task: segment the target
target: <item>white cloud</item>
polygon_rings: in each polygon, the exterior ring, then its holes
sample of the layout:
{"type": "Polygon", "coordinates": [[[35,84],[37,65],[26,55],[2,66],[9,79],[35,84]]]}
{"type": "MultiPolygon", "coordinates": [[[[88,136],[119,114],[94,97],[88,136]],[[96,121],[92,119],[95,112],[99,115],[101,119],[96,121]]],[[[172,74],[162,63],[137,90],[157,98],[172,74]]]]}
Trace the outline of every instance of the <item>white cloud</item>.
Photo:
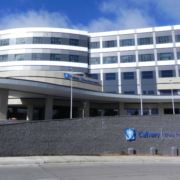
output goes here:
{"type": "Polygon", "coordinates": [[[37,12],[33,11],[29,11],[26,13],[18,13],[6,15],[0,18],[0,27],[1,31],[3,29],[20,28],[23,27],[55,27],[66,28],[70,27],[70,21],[67,16],[63,15],[59,13],[53,12],[55,13],[50,13],[45,11],[41,11],[37,12]]]}
{"type": "Polygon", "coordinates": [[[102,13],[101,17],[97,17],[96,19],[92,19],[87,25],[81,24],[73,24],[67,16],[58,12],[51,13],[47,11],[29,11],[25,13],[11,13],[0,17],[0,30],[5,29],[17,28],[24,27],[48,27],[71,28],[85,30],[89,32],[113,31],[115,30],[130,29],[150,27],[154,26],[158,26],[160,21],[166,22],[166,25],[180,23],[180,13],[179,9],[180,5],[180,0],[125,0],[127,1],[121,0],[107,0],[101,3],[100,10],[101,14],[102,13]]]}

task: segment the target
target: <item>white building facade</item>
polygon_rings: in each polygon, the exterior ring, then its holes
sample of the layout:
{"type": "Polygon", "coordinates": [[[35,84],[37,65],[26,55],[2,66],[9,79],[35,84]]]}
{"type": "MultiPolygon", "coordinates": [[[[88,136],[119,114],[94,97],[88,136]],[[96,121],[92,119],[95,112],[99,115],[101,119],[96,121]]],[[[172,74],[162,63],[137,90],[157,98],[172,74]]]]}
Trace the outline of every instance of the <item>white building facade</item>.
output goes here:
{"type": "Polygon", "coordinates": [[[140,114],[140,94],[142,95],[143,103],[143,114],[170,114],[173,112],[172,103],[172,99],[175,103],[175,111],[178,115],[180,111],[179,97],[180,93],[180,25],[173,26],[106,32],[90,33],[83,31],[65,29],[49,28],[28,28],[0,31],[0,76],[1,100],[0,104],[7,104],[2,111],[2,119],[11,118],[34,120],[57,118],[69,118],[69,110],[70,86],[69,81],[65,81],[62,73],[71,73],[70,68],[75,76],[86,77],[87,82],[83,81],[81,85],[75,79],[73,83],[74,89],[74,117],[81,116],[81,111],[85,109],[85,116],[124,115],[136,115],[140,114]],[[100,85],[93,84],[93,81],[97,81],[100,85]],[[4,91],[7,95],[6,97],[2,96],[4,91]],[[4,113],[8,110],[8,114],[4,113]]]}

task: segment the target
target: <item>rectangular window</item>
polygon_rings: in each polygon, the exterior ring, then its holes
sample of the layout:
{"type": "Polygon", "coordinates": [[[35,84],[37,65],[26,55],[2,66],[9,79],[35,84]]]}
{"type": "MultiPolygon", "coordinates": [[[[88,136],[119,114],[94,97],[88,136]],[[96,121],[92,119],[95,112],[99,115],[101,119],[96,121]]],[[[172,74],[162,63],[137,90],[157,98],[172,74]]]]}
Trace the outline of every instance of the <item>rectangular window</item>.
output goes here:
{"type": "Polygon", "coordinates": [[[135,62],[134,55],[128,55],[124,56],[121,56],[121,61],[122,63],[135,62]]]}
{"type": "Polygon", "coordinates": [[[43,40],[43,38],[41,37],[33,37],[33,44],[42,44],[43,40]]]}
{"type": "Polygon", "coordinates": [[[134,44],[134,39],[124,39],[126,40],[121,40],[121,46],[133,46],[134,44]]]}
{"type": "Polygon", "coordinates": [[[17,38],[16,40],[16,44],[25,44],[25,38],[17,38]]]}
{"type": "Polygon", "coordinates": [[[160,36],[162,37],[158,37],[158,42],[159,44],[168,43],[170,42],[170,37],[168,36],[160,36]]]}
{"type": "Polygon", "coordinates": [[[51,40],[51,44],[61,44],[61,38],[56,38],[52,37],[51,40]]]}
{"type": "Polygon", "coordinates": [[[69,61],[72,62],[79,62],[79,56],[77,55],[70,55],[69,57],[69,61]]]}
{"type": "Polygon", "coordinates": [[[151,95],[155,93],[154,92],[153,90],[149,90],[148,93],[149,94],[151,95]]]}
{"type": "Polygon", "coordinates": [[[75,46],[79,46],[79,40],[77,39],[70,39],[70,45],[75,46]]]}
{"type": "Polygon", "coordinates": [[[139,115],[140,114],[140,110],[138,109],[125,109],[124,112],[125,115],[139,115]]]}
{"type": "Polygon", "coordinates": [[[100,43],[98,42],[90,42],[90,49],[95,49],[100,48],[100,43]]]}
{"type": "Polygon", "coordinates": [[[33,53],[32,56],[32,60],[42,60],[42,53],[33,53]]]}
{"type": "Polygon", "coordinates": [[[60,61],[60,56],[62,55],[58,54],[50,54],[50,60],[53,61],[60,61]]]}
{"type": "Polygon", "coordinates": [[[151,38],[140,38],[140,42],[139,40],[140,44],[140,45],[144,45],[153,44],[151,42],[151,38]]]}
{"type": "Polygon", "coordinates": [[[89,74],[88,77],[94,79],[98,79],[98,74],[89,74]]]}
{"type": "Polygon", "coordinates": [[[117,63],[117,57],[116,56],[112,56],[110,57],[103,57],[103,64],[106,64],[117,63]]]}
{"type": "Polygon", "coordinates": [[[180,42],[180,35],[177,36],[177,41],[180,42]]]}
{"type": "Polygon", "coordinates": [[[140,61],[142,62],[149,61],[153,61],[154,59],[153,60],[153,55],[151,54],[142,54],[144,55],[140,55],[140,61]]]}
{"type": "MultiPolygon", "coordinates": [[[[171,95],[172,94],[171,90],[160,90],[160,95],[171,95]]],[[[173,94],[176,95],[177,95],[177,90],[173,90],[173,94]]]]}
{"type": "Polygon", "coordinates": [[[15,57],[15,61],[20,61],[24,60],[24,54],[16,54],[15,57]]]}
{"type": "Polygon", "coordinates": [[[0,46],[5,46],[9,45],[9,39],[4,39],[0,41],[0,46]]]}
{"type": "Polygon", "coordinates": [[[100,64],[100,57],[92,57],[89,59],[89,63],[90,65],[95,64],[100,64]]]}
{"type": "Polygon", "coordinates": [[[105,75],[105,79],[108,80],[116,80],[116,74],[114,73],[106,73],[105,75]]]}
{"type": "Polygon", "coordinates": [[[161,71],[161,76],[164,77],[173,77],[173,70],[165,70],[161,71]]]}
{"type": "Polygon", "coordinates": [[[3,62],[8,61],[8,55],[0,55],[0,62],[3,62]]]}
{"type": "Polygon", "coordinates": [[[126,79],[134,79],[134,72],[124,72],[123,74],[123,78],[126,79]]]}
{"type": "Polygon", "coordinates": [[[153,79],[153,71],[145,71],[143,72],[142,73],[142,79],[153,79]]]}
{"type": "Polygon", "coordinates": [[[107,48],[112,47],[116,47],[115,42],[116,41],[105,41],[104,43],[104,47],[107,48]]]}
{"type": "Polygon", "coordinates": [[[160,60],[172,60],[172,53],[160,53],[160,60]]]}
{"type": "Polygon", "coordinates": [[[135,92],[133,91],[124,91],[124,94],[135,94],[135,92]]]}
{"type": "Polygon", "coordinates": [[[146,93],[146,91],[142,91],[144,92],[141,94],[145,95],[146,93]]]}

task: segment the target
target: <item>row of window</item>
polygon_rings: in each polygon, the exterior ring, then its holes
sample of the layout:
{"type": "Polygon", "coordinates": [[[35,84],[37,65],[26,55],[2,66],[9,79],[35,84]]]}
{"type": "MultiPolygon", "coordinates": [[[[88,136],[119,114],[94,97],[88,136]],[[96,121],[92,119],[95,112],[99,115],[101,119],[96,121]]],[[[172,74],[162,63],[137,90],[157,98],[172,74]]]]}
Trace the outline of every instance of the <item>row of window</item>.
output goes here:
{"type": "MultiPolygon", "coordinates": [[[[136,73],[134,72],[125,72],[121,74],[123,75],[122,76],[124,80],[130,80],[135,79],[136,75],[136,73]]],[[[141,74],[141,78],[144,79],[152,79],[154,78],[154,74],[153,71],[142,71],[141,74]]],[[[173,72],[173,70],[162,70],[161,73],[161,77],[174,77],[173,72]]],[[[116,80],[116,73],[105,73],[105,80],[116,80]]],[[[90,74],[87,76],[94,79],[98,79],[98,74],[90,74]]]]}
{"type": "MultiPolygon", "coordinates": [[[[156,44],[172,43],[172,37],[170,36],[161,36],[156,38],[156,44]]],[[[153,44],[153,38],[151,37],[147,37],[145,38],[138,38],[137,40],[137,44],[140,45],[149,45],[153,44]]],[[[122,39],[124,40],[120,40],[120,45],[121,47],[128,46],[134,46],[135,44],[135,40],[133,39],[122,39]]],[[[113,40],[109,41],[103,41],[103,48],[106,48],[117,47],[117,40],[113,40]]],[[[95,49],[100,48],[100,43],[99,41],[97,42],[90,42],[90,46],[89,44],[90,49],[95,49]]],[[[180,35],[177,35],[175,39],[177,41],[175,42],[180,42],[180,35]]]]}
{"type": "MultiPolygon", "coordinates": [[[[73,39],[59,38],[52,37],[47,39],[47,36],[46,38],[42,37],[33,37],[32,40],[26,40],[29,38],[17,38],[15,42],[15,44],[32,44],[30,43],[35,44],[54,44],[58,45],[62,44],[66,45],[79,46],[87,47],[88,43],[89,42],[77,39],[73,39]]],[[[10,45],[10,39],[4,39],[0,40],[0,46],[6,46],[10,45]]]]}
{"type": "MultiPolygon", "coordinates": [[[[25,58],[26,54],[15,54],[12,60],[11,58],[9,60],[8,55],[0,55],[0,62],[13,61],[11,60],[17,61],[30,60],[44,60],[43,55],[42,53],[34,53],[29,55],[31,56],[31,57],[27,59],[26,60],[26,56],[25,58]]],[[[83,62],[80,58],[80,56],[76,55],[66,55],[67,57],[65,59],[61,57],[64,55],[60,54],[50,54],[49,60],[52,61],[63,61],[67,60],[65,61],[76,62],[83,62]]],[[[86,62],[87,64],[87,59],[86,62]]]]}
{"type": "MultiPolygon", "coordinates": [[[[175,59],[174,58],[174,57],[173,53],[159,53],[157,54],[158,58],[158,61],[171,60],[175,59]]],[[[138,58],[139,62],[153,61],[155,60],[154,55],[155,54],[143,54],[138,56],[140,57],[138,58]]],[[[121,63],[123,63],[136,62],[136,56],[134,55],[126,55],[124,56],[120,56],[121,63]]],[[[112,56],[108,57],[103,57],[103,64],[107,64],[116,63],[118,62],[117,57],[118,56],[112,56]]],[[[89,59],[89,64],[91,65],[96,64],[100,64],[100,57],[93,57],[89,59]]],[[[178,51],[178,57],[180,60],[180,54],[178,51]]]]}

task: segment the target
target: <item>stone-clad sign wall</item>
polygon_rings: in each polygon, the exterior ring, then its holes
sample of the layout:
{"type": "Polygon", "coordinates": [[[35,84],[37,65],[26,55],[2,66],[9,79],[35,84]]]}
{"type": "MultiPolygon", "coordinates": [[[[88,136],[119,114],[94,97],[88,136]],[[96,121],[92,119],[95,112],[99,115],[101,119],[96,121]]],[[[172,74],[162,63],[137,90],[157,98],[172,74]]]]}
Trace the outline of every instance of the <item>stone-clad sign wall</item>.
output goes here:
{"type": "Polygon", "coordinates": [[[180,115],[167,115],[165,116],[133,116],[111,117],[101,117],[80,119],[68,120],[39,121],[11,124],[0,124],[0,155],[32,155],[55,154],[85,154],[89,155],[98,154],[117,154],[121,151],[127,152],[129,148],[134,148],[137,154],[150,154],[150,147],[156,147],[158,154],[167,154],[171,155],[171,148],[176,147],[180,150],[180,115]],[[131,140],[126,140],[126,135],[129,135],[130,139],[132,134],[127,129],[134,129],[135,133],[134,139],[131,140]],[[125,135],[125,128],[127,130],[125,135]]]}

